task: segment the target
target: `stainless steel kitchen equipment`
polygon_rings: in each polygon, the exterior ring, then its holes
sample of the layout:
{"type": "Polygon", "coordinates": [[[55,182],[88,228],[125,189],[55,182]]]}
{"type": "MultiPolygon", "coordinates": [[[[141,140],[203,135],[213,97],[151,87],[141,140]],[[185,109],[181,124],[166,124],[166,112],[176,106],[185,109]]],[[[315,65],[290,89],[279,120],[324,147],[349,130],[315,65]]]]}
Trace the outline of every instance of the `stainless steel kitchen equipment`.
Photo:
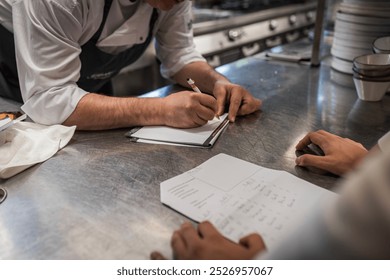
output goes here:
{"type": "Polygon", "coordinates": [[[313,28],[315,21],[316,2],[309,1],[235,1],[203,1],[194,3],[194,38],[197,48],[206,58],[211,65],[215,67],[224,64],[258,53],[272,47],[282,44],[292,42],[308,35],[309,31],[313,28]]]}
{"type": "MultiPolygon", "coordinates": [[[[232,0],[228,1],[212,0],[193,0],[193,20],[194,38],[197,48],[212,66],[216,67],[263,51],[272,47],[291,42],[307,36],[310,30],[314,27],[317,1],[303,0],[248,0],[240,1],[232,0]]],[[[115,95],[119,96],[138,95],[169,84],[169,82],[161,77],[153,46],[150,47],[144,56],[135,64],[123,70],[121,75],[114,78],[113,83],[115,95]],[[150,83],[145,84],[142,79],[146,76],[151,77],[150,83]],[[130,74],[133,79],[128,79],[130,74]]]]}

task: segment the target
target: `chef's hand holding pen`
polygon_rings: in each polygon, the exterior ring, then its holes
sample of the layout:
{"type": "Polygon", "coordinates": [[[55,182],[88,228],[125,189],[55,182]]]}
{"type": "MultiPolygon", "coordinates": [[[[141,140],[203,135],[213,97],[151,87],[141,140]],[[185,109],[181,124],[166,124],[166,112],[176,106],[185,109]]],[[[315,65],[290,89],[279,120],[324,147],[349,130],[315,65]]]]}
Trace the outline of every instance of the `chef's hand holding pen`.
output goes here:
{"type": "Polygon", "coordinates": [[[225,110],[225,106],[229,106],[228,111],[229,115],[228,117],[231,122],[234,122],[237,116],[247,115],[259,110],[262,104],[261,100],[254,97],[245,89],[239,85],[224,81],[218,81],[214,84],[213,94],[217,101],[217,115],[219,116],[223,114],[225,110]]]}
{"type": "Polygon", "coordinates": [[[197,92],[189,91],[182,91],[170,95],[164,98],[163,97],[162,114],[164,120],[164,124],[168,126],[180,128],[189,128],[201,126],[207,123],[208,121],[213,119],[217,111],[217,101],[213,96],[206,94],[201,94],[197,92]]]}

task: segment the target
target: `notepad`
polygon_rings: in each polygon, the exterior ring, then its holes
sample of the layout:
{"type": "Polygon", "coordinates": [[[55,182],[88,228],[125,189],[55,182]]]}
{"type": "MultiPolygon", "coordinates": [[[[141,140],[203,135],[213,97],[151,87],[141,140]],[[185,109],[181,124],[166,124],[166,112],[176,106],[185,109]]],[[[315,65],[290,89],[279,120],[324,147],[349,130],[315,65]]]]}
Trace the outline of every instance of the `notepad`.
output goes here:
{"type": "Polygon", "coordinates": [[[218,118],[220,119],[215,118],[204,125],[200,127],[185,129],[174,128],[165,126],[149,126],[143,127],[135,131],[132,130],[124,134],[135,142],[175,145],[180,146],[211,148],[223,131],[227,126],[229,122],[228,117],[227,119],[228,114],[224,114],[218,118]]]}
{"type": "Polygon", "coordinates": [[[321,203],[338,198],[336,194],[305,181],[287,172],[265,168],[225,154],[218,154],[194,169],[160,183],[161,202],[197,222],[208,220],[212,222],[220,232],[230,239],[237,242],[241,238],[251,233],[256,232],[261,234],[268,248],[274,247],[302,221],[307,217],[315,207],[320,207],[321,203]]]}

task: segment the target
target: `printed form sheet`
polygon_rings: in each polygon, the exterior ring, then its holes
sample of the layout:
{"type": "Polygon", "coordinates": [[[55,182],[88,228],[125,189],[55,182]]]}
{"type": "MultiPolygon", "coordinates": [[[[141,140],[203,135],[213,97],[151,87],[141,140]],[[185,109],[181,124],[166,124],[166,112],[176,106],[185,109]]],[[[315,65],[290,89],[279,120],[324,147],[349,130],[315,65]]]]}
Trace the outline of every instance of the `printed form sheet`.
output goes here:
{"type": "Polygon", "coordinates": [[[318,207],[321,199],[335,199],[338,195],[300,179],[284,171],[272,170],[223,154],[219,154],[193,169],[180,175],[161,183],[161,201],[175,210],[198,222],[209,220],[216,226],[218,230],[231,240],[237,241],[245,235],[255,232],[260,232],[269,249],[282,239],[283,235],[287,234],[311,212],[312,207],[318,207]]]}

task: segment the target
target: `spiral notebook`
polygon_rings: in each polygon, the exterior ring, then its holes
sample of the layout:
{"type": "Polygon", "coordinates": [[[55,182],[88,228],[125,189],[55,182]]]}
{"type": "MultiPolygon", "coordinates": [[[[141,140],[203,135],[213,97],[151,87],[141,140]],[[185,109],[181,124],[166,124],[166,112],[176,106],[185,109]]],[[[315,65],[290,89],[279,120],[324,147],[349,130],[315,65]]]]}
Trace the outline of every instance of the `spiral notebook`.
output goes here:
{"type": "Polygon", "coordinates": [[[157,144],[161,144],[192,147],[211,148],[229,123],[228,117],[227,119],[228,114],[224,114],[218,118],[215,118],[204,125],[200,127],[185,129],[174,128],[165,126],[149,126],[131,130],[125,134],[128,137],[134,142],[157,144]]]}

